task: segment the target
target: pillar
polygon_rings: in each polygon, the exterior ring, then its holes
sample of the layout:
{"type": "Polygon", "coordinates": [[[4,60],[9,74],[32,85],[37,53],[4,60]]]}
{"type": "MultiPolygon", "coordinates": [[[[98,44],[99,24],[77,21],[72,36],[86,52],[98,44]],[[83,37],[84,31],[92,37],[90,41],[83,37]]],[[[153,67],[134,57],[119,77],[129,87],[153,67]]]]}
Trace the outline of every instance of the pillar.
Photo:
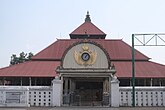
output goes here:
{"type": "Polygon", "coordinates": [[[34,81],[35,79],[35,84],[33,85],[37,86],[37,78],[35,76],[34,81]]]}
{"type": "Polygon", "coordinates": [[[103,103],[102,104],[106,106],[108,106],[110,104],[110,100],[108,99],[110,99],[109,88],[110,90],[109,86],[110,88],[109,84],[110,84],[108,80],[108,78],[105,78],[104,82],[103,80],[103,103]]]}
{"type": "Polygon", "coordinates": [[[75,88],[75,82],[71,79],[69,79],[70,86],[69,89],[69,93],[74,92],[75,88]]]}
{"type": "Polygon", "coordinates": [[[5,76],[3,79],[3,84],[5,87],[5,76]]]}
{"type": "Polygon", "coordinates": [[[74,92],[76,88],[76,86],[75,81],[72,81],[72,91],[74,92]]]}
{"type": "Polygon", "coordinates": [[[64,85],[64,94],[68,94],[68,85],[69,79],[67,78],[63,79],[65,80],[64,85]]]}
{"type": "Polygon", "coordinates": [[[161,80],[160,78],[159,80],[159,86],[161,86],[162,85],[161,80]]]}
{"type": "Polygon", "coordinates": [[[23,85],[22,80],[22,76],[20,79],[21,87],[23,85]]]}
{"type": "Polygon", "coordinates": [[[51,88],[53,88],[52,95],[52,100],[53,106],[61,106],[62,104],[62,92],[63,94],[62,89],[63,84],[61,80],[57,78],[56,78],[51,82],[53,83],[53,87],[51,88]]]}
{"type": "Polygon", "coordinates": [[[116,79],[112,79],[111,84],[111,106],[114,107],[119,107],[120,94],[119,93],[119,81],[116,79]]]}
{"type": "Polygon", "coordinates": [[[154,85],[153,84],[153,79],[151,78],[150,82],[150,86],[154,85]]]}
{"type": "Polygon", "coordinates": [[[33,85],[31,83],[31,77],[29,77],[29,86],[33,85]]]}
{"type": "Polygon", "coordinates": [[[103,80],[103,93],[107,94],[108,92],[109,94],[109,85],[108,78],[105,78],[104,82],[103,80]]]}

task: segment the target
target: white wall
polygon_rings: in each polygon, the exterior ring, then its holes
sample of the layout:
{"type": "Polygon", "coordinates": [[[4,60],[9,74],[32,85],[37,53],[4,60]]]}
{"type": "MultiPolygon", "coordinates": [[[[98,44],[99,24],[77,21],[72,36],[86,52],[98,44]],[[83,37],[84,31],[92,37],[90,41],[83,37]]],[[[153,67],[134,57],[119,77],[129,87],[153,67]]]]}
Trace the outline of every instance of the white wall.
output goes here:
{"type": "MultiPolygon", "coordinates": [[[[135,106],[165,106],[165,87],[136,87],[135,90],[135,106]]],[[[120,106],[132,106],[132,96],[131,91],[132,93],[132,87],[121,87],[119,88],[120,94],[120,106]]]]}
{"type": "Polygon", "coordinates": [[[28,107],[29,105],[29,89],[27,87],[11,86],[0,86],[0,106],[3,107],[28,107]]]}
{"type": "MultiPolygon", "coordinates": [[[[19,107],[38,106],[53,106],[53,90],[51,86],[20,86],[22,87],[14,86],[0,86],[0,106],[3,107],[19,107]],[[13,94],[21,93],[19,102],[18,104],[16,99],[15,103],[13,100],[12,103],[9,99],[10,96],[8,95],[12,95],[9,93],[15,93],[13,94]],[[7,95],[9,96],[6,96],[7,95]]],[[[135,90],[135,102],[136,106],[165,106],[165,87],[136,87],[135,90]]],[[[132,87],[119,87],[119,98],[116,97],[118,96],[115,96],[115,91],[112,94],[114,97],[110,97],[113,99],[111,100],[112,102],[115,98],[115,103],[118,102],[117,99],[119,100],[119,106],[132,106],[132,97],[131,93],[132,91],[132,87]]],[[[57,94],[58,98],[61,98],[61,93],[57,94]]],[[[61,99],[60,100],[55,98],[57,102],[58,101],[61,105],[61,99]]],[[[114,91],[116,88],[118,86],[114,86],[114,91]]],[[[11,99],[15,97],[16,98],[18,97],[16,96],[11,97],[11,99]]]]}
{"type": "Polygon", "coordinates": [[[30,106],[52,106],[52,87],[48,86],[32,86],[27,88],[29,88],[29,102],[30,106]]]}

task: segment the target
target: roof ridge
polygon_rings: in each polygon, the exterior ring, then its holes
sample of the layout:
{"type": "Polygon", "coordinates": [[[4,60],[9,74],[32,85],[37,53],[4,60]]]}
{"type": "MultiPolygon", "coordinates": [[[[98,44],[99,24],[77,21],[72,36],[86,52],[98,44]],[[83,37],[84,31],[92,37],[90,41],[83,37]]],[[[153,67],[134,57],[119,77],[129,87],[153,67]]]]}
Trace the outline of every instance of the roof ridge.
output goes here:
{"type": "Polygon", "coordinates": [[[106,35],[102,30],[92,23],[90,17],[89,12],[87,12],[86,18],[84,23],[83,23],[74,30],[69,34],[71,39],[78,39],[76,38],[83,39],[87,39],[91,38],[93,39],[97,39],[102,38],[100,39],[105,39],[106,35]]]}
{"type": "Polygon", "coordinates": [[[165,66],[165,64],[158,63],[153,61],[149,61],[149,62],[160,65],[161,66],[165,66]]]}
{"type": "MultiPolygon", "coordinates": [[[[123,41],[123,39],[121,38],[114,38],[110,39],[91,39],[94,40],[108,40],[106,41],[110,40],[113,41],[111,40],[116,40],[123,41]]],[[[57,40],[55,42],[59,40],[75,40],[77,39],[72,39],[64,38],[66,39],[57,38],[57,40]]],[[[90,38],[89,37],[89,39],[90,39],[90,38]]]]}
{"type": "Polygon", "coordinates": [[[53,45],[59,41],[57,40],[55,41],[51,44],[45,48],[43,49],[33,56],[32,57],[31,59],[33,59],[33,57],[34,57],[41,53],[45,50],[52,46],[53,45]]]}
{"type": "Polygon", "coordinates": [[[91,25],[92,24],[99,30],[103,33],[106,34],[104,32],[93,23],[91,21],[91,25]]]}
{"type": "Polygon", "coordinates": [[[107,41],[124,41],[121,39],[104,39],[107,41]]]}
{"type": "Polygon", "coordinates": [[[25,62],[13,65],[11,65],[4,67],[0,68],[0,71],[4,69],[5,69],[16,66],[27,63],[31,62],[33,60],[28,60],[30,61],[25,61],[25,62]]]}
{"type": "MultiPolygon", "coordinates": [[[[151,59],[150,58],[138,50],[134,48],[136,50],[133,52],[138,52],[139,53],[143,56],[149,59],[147,60],[151,59]]],[[[130,45],[123,41],[121,42],[125,44],[131,48],[132,48],[130,45]]]]}
{"type": "MultiPolygon", "coordinates": [[[[100,31],[103,32],[101,33],[107,35],[105,33],[94,24],[91,22],[85,22],[83,23],[71,32],[70,34],[71,34],[75,33],[73,32],[77,30],[85,24],[91,24],[100,31]]],[[[85,34],[85,33],[84,32],[84,34],[85,34]]]]}

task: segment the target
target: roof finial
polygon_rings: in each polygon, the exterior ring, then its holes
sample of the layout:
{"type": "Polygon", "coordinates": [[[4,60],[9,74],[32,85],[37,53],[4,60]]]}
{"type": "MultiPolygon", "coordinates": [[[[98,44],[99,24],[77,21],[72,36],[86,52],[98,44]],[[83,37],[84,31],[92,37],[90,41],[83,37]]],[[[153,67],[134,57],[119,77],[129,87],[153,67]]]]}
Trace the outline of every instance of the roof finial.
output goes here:
{"type": "Polygon", "coordinates": [[[87,15],[89,15],[89,11],[87,11],[87,15]]]}
{"type": "Polygon", "coordinates": [[[87,11],[87,16],[86,14],[85,22],[91,22],[90,15],[89,16],[89,11],[87,11]]]}

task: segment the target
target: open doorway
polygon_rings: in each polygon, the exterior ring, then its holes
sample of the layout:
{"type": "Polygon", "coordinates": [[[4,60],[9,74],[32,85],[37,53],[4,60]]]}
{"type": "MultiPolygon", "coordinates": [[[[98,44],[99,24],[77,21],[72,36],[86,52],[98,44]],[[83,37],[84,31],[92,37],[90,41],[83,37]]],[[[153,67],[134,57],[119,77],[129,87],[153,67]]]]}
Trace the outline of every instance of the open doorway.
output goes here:
{"type": "Polygon", "coordinates": [[[95,82],[91,81],[93,82],[87,81],[76,81],[76,95],[79,96],[79,100],[81,104],[81,106],[98,106],[102,104],[103,92],[103,82],[95,82]]]}

